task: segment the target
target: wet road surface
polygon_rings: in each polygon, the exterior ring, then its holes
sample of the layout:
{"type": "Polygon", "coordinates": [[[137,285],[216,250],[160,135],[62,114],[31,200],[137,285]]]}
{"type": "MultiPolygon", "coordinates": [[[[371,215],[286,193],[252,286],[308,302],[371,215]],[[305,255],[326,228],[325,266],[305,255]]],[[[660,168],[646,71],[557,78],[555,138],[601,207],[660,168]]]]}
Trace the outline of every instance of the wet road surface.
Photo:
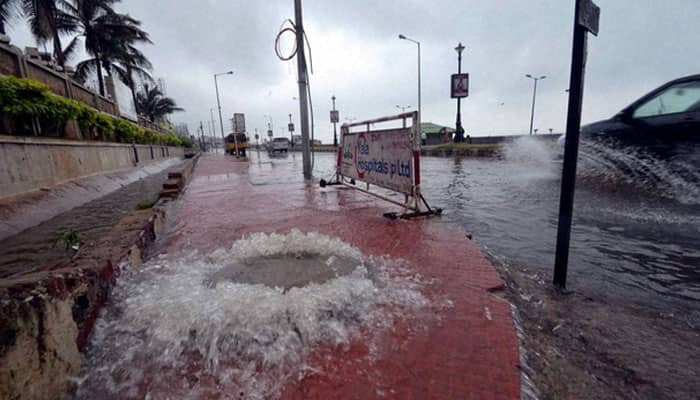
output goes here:
{"type": "Polygon", "coordinates": [[[173,223],[154,256],[142,267],[127,269],[97,325],[83,363],[78,398],[202,398],[299,399],[368,398],[424,399],[429,397],[519,399],[518,343],[509,304],[492,292],[503,287],[499,275],[459,228],[433,219],[389,221],[381,213],[395,210],[354,191],[332,187],[323,189],[295,178],[295,157],[251,160],[251,165],[208,154],[200,160],[187,190],[167,214],[173,223]],[[332,279],[313,273],[300,285],[287,285],[294,277],[269,280],[269,268],[285,268],[281,260],[293,258],[292,269],[304,258],[313,258],[313,269],[336,268],[332,279]],[[262,267],[264,271],[239,275],[245,265],[262,267]]]}
{"type": "MultiPolygon", "coordinates": [[[[616,297],[620,300],[637,302],[663,310],[697,310],[700,299],[700,199],[683,198],[693,187],[697,189],[700,183],[690,182],[644,183],[644,188],[619,187],[613,182],[603,182],[586,176],[587,169],[585,163],[580,167],[575,203],[569,270],[569,285],[570,289],[582,288],[591,293],[616,297]],[[680,189],[680,193],[672,193],[667,189],[672,183],[680,189]]],[[[423,192],[431,204],[444,209],[443,221],[460,224],[483,249],[512,264],[550,273],[553,269],[560,188],[560,164],[551,162],[552,151],[535,143],[524,142],[505,149],[503,159],[422,157],[422,182],[423,192]]],[[[250,160],[258,178],[280,181],[301,180],[301,155],[294,153],[286,158],[269,161],[263,152],[259,161],[254,151],[250,160]]],[[[328,178],[333,172],[334,155],[317,153],[314,174],[316,178],[328,178]]]]}

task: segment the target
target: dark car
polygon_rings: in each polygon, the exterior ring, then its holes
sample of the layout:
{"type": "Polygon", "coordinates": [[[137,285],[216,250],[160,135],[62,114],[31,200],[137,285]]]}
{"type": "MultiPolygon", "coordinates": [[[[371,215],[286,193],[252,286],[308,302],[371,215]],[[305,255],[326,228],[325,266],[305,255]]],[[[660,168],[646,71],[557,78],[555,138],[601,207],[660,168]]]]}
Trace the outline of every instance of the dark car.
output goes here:
{"type": "MultiPolygon", "coordinates": [[[[700,75],[693,75],[671,81],[642,97],[610,119],[586,125],[581,128],[581,142],[600,142],[612,147],[640,147],[646,152],[662,158],[674,157],[680,154],[687,154],[697,158],[700,147],[700,75]]],[[[563,148],[563,138],[559,140],[563,148]]]]}

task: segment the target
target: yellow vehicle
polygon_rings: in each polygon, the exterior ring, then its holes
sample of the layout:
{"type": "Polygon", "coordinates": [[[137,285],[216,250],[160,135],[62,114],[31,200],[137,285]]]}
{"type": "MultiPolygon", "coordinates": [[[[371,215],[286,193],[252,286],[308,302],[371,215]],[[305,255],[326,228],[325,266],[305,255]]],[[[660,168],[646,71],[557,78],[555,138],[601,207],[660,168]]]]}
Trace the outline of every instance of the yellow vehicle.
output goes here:
{"type": "Polygon", "coordinates": [[[226,154],[236,155],[236,140],[237,138],[238,156],[242,157],[246,157],[246,150],[248,147],[248,140],[247,136],[243,133],[238,133],[234,140],[234,134],[232,133],[225,137],[225,150],[226,154]]]}

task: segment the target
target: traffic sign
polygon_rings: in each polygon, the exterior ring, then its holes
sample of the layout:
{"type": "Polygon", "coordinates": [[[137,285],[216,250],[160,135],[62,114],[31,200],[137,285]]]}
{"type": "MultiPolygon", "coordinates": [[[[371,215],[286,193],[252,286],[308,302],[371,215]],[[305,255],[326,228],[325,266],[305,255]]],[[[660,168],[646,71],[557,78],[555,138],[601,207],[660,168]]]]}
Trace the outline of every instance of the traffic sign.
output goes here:
{"type": "Polygon", "coordinates": [[[234,133],[238,134],[241,133],[245,133],[245,115],[242,113],[234,113],[233,120],[233,129],[234,133]]]}
{"type": "Polygon", "coordinates": [[[469,93],[469,73],[463,73],[461,74],[451,74],[451,98],[463,98],[468,97],[469,93]]]}
{"type": "Polygon", "coordinates": [[[331,123],[338,123],[339,121],[339,111],[337,110],[331,110],[330,113],[330,117],[331,123]]]}
{"type": "Polygon", "coordinates": [[[583,27],[592,34],[596,36],[598,35],[599,28],[600,8],[590,0],[584,0],[579,2],[578,19],[577,23],[583,27]]]}

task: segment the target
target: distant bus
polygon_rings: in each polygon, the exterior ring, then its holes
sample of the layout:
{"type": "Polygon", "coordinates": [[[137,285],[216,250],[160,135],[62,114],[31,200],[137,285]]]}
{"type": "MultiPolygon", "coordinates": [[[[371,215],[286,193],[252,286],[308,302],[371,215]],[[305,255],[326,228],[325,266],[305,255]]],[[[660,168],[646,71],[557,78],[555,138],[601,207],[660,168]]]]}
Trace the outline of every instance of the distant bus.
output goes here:
{"type": "Polygon", "coordinates": [[[236,140],[237,138],[238,155],[242,157],[246,157],[246,150],[248,147],[248,140],[247,136],[243,133],[238,133],[235,139],[233,132],[225,137],[225,150],[226,154],[235,155],[236,153],[236,140]]]}

